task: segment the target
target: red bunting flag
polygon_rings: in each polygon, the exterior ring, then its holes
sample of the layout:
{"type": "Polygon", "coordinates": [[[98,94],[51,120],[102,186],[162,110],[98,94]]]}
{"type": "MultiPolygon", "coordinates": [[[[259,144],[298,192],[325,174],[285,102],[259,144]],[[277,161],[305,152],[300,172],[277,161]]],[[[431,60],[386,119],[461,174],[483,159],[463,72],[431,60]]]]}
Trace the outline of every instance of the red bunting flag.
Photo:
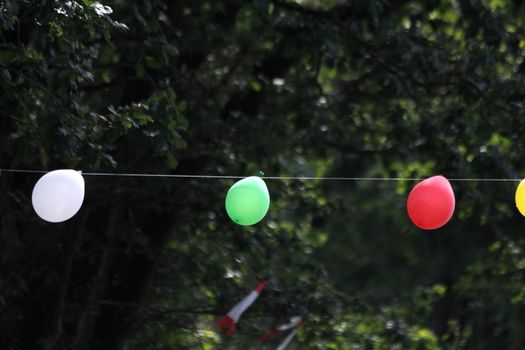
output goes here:
{"type": "Polygon", "coordinates": [[[227,328],[226,336],[231,336],[236,328],[236,325],[242,315],[253,303],[258,297],[262,291],[265,287],[265,282],[261,280],[258,284],[255,289],[242,300],[237,304],[229,311],[227,315],[220,319],[218,323],[219,328],[227,328]]]}

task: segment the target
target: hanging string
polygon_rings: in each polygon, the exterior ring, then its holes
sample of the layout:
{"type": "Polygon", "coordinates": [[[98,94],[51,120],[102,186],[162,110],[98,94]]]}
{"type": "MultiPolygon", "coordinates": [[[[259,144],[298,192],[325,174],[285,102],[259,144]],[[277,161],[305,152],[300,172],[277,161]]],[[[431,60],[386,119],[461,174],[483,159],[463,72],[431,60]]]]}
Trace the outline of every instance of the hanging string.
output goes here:
{"type": "MultiPolygon", "coordinates": [[[[165,174],[143,173],[117,173],[95,172],[82,172],[82,176],[128,177],[159,178],[203,179],[242,179],[247,176],[235,175],[213,175],[191,174],[165,174]]],[[[315,181],[421,181],[426,178],[404,177],[321,177],[299,176],[263,176],[264,180],[297,180],[306,181],[310,180],[315,181]]],[[[448,178],[449,181],[460,182],[519,182],[523,179],[509,178],[448,178]]],[[[0,169],[0,175],[2,172],[9,173],[29,173],[44,174],[50,171],[42,170],[8,169],[0,169]]]]}

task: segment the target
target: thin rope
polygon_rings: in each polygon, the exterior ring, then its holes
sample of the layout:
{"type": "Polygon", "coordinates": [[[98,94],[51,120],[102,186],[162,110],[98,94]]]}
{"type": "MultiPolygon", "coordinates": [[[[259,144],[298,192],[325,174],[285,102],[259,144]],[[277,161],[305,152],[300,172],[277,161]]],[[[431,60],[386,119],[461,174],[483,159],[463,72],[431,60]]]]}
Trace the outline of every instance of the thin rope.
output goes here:
{"type": "MultiPolygon", "coordinates": [[[[190,174],[163,174],[141,173],[116,173],[94,172],[82,172],[82,175],[87,176],[123,177],[163,178],[204,179],[242,179],[247,176],[233,175],[212,175],[190,174]]],[[[298,176],[260,176],[266,180],[302,180],[306,181],[310,180],[317,181],[421,181],[426,178],[402,177],[320,177],[298,176]]],[[[519,182],[523,179],[509,178],[449,178],[448,181],[461,182],[519,182]]],[[[31,173],[44,174],[50,171],[42,170],[8,169],[0,169],[0,175],[2,172],[11,173],[31,173]]]]}
{"type": "Polygon", "coordinates": [[[39,170],[31,170],[13,169],[0,169],[0,174],[3,172],[20,173],[46,173],[49,171],[39,170]]]}

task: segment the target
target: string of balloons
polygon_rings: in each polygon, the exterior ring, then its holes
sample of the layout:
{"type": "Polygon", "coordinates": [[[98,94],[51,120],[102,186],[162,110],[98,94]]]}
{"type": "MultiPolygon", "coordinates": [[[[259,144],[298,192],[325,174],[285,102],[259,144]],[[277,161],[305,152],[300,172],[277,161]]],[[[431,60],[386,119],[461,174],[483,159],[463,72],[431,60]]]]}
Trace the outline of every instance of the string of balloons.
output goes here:
{"type": "Polygon", "coordinates": [[[451,219],[455,208],[455,197],[450,181],[506,182],[519,182],[515,195],[516,206],[521,214],[525,216],[525,181],[509,178],[493,178],[489,179],[475,178],[454,178],[448,179],[440,175],[425,178],[406,178],[396,177],[392,178],[370,177],[333,177],[271,176],[262,178],[257,176],[201,175],[159,174],[121,173],[107,173],[83,172],[70,169],[63,169],[51,171],[14,169],[0,169],[0,173],[4,172],[35,173],[44,174],[37,182],[33,188],[32,199],[33,208],[39,217],[48,222],[57,223],[67,221],[81,209],[85,194],[85,184],[83,176],[101,176],[181,178],[220,179],[238,179],[229,189],[225,198],[225,206],[227,214],[233,222],[243,226],[255,225],[265,217],[270,207],[270,196],[265,180],[302,180],[347,181],[419,181],[411,190],[407,199],[406,207],[409,218],[418,227],[425,230],[434,230],[443,226],[451,219]]]}

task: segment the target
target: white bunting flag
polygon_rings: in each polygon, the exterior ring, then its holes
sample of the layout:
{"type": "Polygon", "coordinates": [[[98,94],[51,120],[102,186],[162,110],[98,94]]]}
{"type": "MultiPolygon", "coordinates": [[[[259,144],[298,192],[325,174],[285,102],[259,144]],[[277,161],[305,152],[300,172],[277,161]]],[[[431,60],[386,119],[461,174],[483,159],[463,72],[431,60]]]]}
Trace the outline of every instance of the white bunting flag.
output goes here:
{"type": "Polygon", "coordinates": [[[305,321],[301,317],[297,316],[291,319],[290,323],[279,326],[268,333],[264,335],[259,338],[260,341],[265,341],[288,330],[292,329],[292,331],[277,348],[276,350],[284,350],[288,346],[295,336],[297,332],[297,330],[303,326],[305,321]]]}
{"type": "Polygon", "coordinates": [[[276,349],[277,350],[285,350],[286,348],[291,342],[295,336],[297,332],[297,331],[295,328],[285,339],[276,349]]]}
{"type": "Polygon", "coordinates": [[[218,323],[219,328],[227,328],[226,336],[231,336],[236,328],[236,325],[242,315],[253,303],[258,297],[264,288],[265,286],[265,281],[260,281],[254,290],[230,310],[227,315],[220,319],[218,323]]]}

